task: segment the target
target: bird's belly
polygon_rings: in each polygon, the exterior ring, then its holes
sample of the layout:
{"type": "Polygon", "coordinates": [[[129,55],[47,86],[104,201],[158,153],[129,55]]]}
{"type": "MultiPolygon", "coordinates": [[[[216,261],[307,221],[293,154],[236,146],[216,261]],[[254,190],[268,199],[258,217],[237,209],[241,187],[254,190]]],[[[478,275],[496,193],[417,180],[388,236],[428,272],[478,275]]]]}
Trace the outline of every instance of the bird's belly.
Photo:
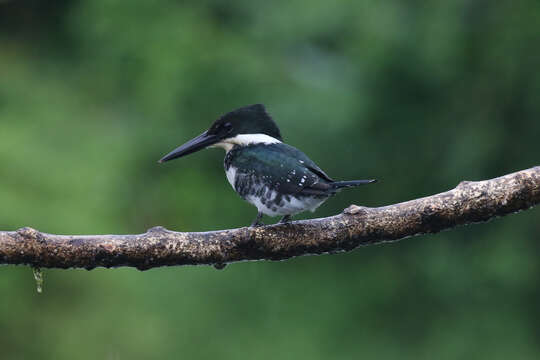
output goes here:
{"type": "Polygon", "coordinates": [[[276,191],[269,190],[265,195],[261,196],[253,195],[249,195],[245,197],[247,201],[257,207],[258,210],[263,213],[270,216],[277,216],[292,215],[309,210],[313,211],[323,203],[328,198],[303,197],[301,198],[290,195],[285,195],[279,196],[276,191]],[[268,194],[269,197],[265,196],[268,194]]]}
{"type": "Polygon", "coordinates": [[[226,175],[229,182],[233,188],[240,196],[253,205],[261,212],[270,216],[277,216],[292,215],[309,210],[313,211],[323,203],[329,197],[323,196],[297,196],[289,194],[282,194],[265,184],[262,180],[254,176],[242,176],[238,177],[238,169],[230,165],[226,171],[226,175]]]}

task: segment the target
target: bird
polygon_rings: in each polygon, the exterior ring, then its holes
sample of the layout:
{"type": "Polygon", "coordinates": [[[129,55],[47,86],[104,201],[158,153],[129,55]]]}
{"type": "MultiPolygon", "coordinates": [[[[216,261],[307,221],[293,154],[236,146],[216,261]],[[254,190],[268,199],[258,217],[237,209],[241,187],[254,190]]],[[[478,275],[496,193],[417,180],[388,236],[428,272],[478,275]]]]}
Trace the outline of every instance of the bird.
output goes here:
{"type": "Polygon", "coordinates": [[[268,113],[263,104],[255,104],[238,108],[219,117],[205,132],[176,148],[160,159],[159,163],[170,161],[206,148],[218,147],[225,150],[224,167],[228,181],[236,192],[245,200],[257,208],[257,215],[251,226],[255,227],[264,225],[261,221],[263,214],[274,217],[281,216],[279,223],[288,223],[294,215],[309,210],[313,212],[330,197],[343,189],[376,182],[376,179],[343,181],[335,181],[301,151],[283,142],[281,133],[276,123],[268,113]]]}

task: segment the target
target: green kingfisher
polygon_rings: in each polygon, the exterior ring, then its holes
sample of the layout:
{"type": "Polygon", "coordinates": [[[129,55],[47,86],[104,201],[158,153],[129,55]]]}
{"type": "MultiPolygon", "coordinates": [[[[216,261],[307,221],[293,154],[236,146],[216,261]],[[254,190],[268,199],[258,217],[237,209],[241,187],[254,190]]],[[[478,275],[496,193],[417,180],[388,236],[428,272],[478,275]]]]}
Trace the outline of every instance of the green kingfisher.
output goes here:
{"type": "Polygon", "coordinates": [[[202,149],[212,147],[222,147],[225,151],[224,167],[228,181],[239,195],[258,209],[258,215],[250,226],[260,226],[263,214],[271,216],[282,216],[280,223],[290,222],[291,216],[307,210],[315,211],[322,203],[342,189],[372,183],[377,180],[334,181],[301,151],[292,146],[283,143],[279,128],[261,103],[239,108],[220,117],[205,132],[177,148],[158,161],[161,163],[184,156],[202,149]]]}

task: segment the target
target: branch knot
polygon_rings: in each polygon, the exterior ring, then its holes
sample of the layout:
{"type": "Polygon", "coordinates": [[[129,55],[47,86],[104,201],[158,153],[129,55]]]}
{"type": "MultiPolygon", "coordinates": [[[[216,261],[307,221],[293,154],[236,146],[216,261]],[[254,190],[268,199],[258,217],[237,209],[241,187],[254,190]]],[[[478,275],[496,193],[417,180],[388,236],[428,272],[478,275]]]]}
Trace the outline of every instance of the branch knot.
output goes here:
{"type": "Polygon", "coordinates": [[[351,205],[345,209],[344,209],[343,213],[347,215],[366,215],[369,209],[368,207],[353,205],[355,204],[351,205]]]}
{"type": "Polygon", "coordinates": [[[30,227],[24,227],[17,230],[17,234],[18,234],[22,237],[27,240],[30,240],[37,241],[39,237],[39,231],[30,227]]]}
{"type": "Polygon", "coordinates": [[[162,226],[156,226],[147,230],[148,233],[164,233],[169,231],[164,227],[162,226]]]}

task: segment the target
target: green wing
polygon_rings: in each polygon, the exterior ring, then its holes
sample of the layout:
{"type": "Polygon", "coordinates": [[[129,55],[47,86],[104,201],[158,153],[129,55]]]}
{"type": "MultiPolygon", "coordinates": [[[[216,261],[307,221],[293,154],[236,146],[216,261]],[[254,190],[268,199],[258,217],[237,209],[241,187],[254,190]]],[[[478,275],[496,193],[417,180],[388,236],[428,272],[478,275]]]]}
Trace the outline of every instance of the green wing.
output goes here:
{"type": "Polygon", "coordinates": [[[272,188],[284,194],[309,196],[310,195],[331,195],[333,188],[330,184],[334,181],[329,176],[301,151],[291,146],[281,143],[276,144],[262,144],[252,145],[239,149],[231,165],[237,168],[237,177],[240,177],[240,181],[247,178],[261,181],[268,184],[272,188]],[[257,177],[260,179],[253,179],[257,177]]]}

